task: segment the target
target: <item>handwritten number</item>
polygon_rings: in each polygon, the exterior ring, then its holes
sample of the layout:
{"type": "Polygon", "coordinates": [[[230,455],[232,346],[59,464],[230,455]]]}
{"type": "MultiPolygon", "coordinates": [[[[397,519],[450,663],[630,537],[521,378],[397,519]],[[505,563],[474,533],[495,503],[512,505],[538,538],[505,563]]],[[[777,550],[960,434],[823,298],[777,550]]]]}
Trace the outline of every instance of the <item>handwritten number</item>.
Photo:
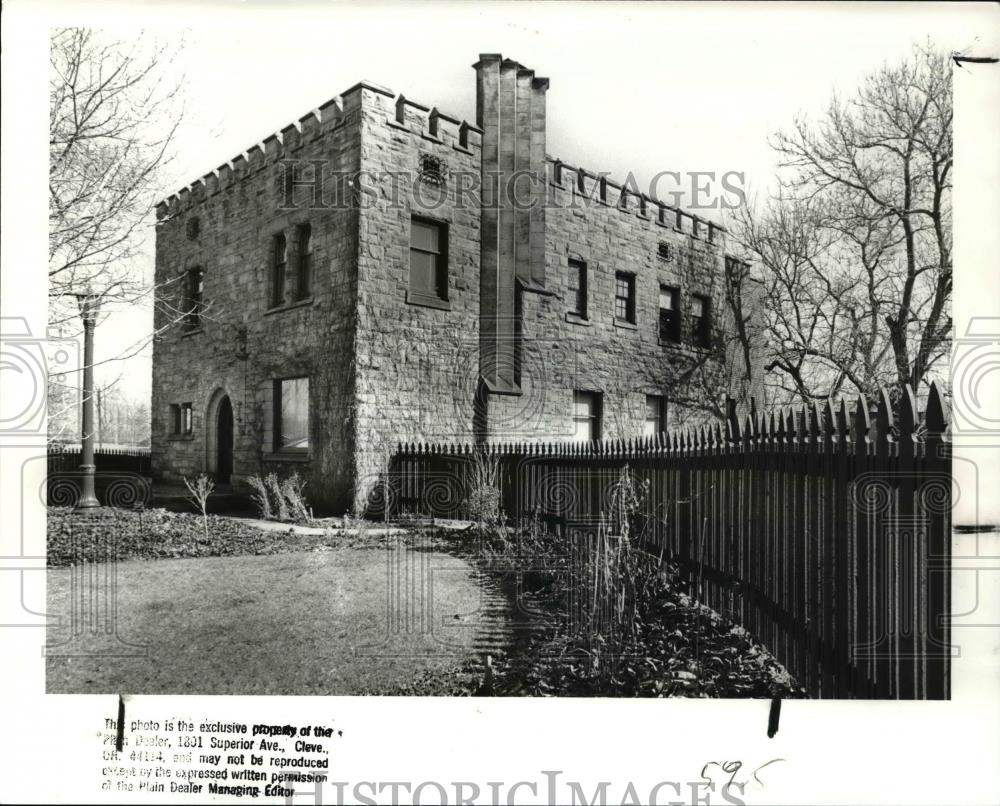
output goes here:
{"type": "Polygon", "coordinates": [[[763,783],[757,775],[757,772],[768,766],[772,764],[781,761],[785,760],[781,758],[777,758],[765,763],[759,767],[754,771],[753,776],[757,781],[760,786],[763,787],[763,783]]]}
{"type": "MultiPolygon", "coordinates": [[[[711,776],[707,772],[708,768],[712,766],[719,767],[722,771],[730,776],[727,787],[737,786],[743,789],[748,782],[736,783],[735,778],[743,766],[743,762],[738,760],[720,762],[712,761],[707,763],[702,767],[700,777],[704,780],[710,783],[712,782],[711,776]]],[[[757,774],[766,767],[786,759],[780,758],[776,758],[765,763],[755,769],[752,776],[760,787],[763,788],[763,782],[757,774]]]]}

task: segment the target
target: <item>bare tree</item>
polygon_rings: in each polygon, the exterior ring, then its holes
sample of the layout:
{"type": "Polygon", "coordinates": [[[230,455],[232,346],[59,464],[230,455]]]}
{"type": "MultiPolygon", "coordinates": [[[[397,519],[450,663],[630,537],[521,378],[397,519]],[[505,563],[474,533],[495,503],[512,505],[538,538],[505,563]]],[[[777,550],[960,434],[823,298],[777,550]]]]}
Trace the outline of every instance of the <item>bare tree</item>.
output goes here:
{"type": "MultiPolygon", "coordinates": [[[[50,37],[49,325],[65,337],[79,336],[80,321],[74,295],[87,293],[99,297],[102,315],[108,315],[115,305],[170,304],[171,296],[159,301],[140,261],[146,225],[152,223],[152,209],[160,190],[162,175],[170,160],[170,146],[181,117],[179,94],[182,80],[169,72],[169,63],[178,46],[166,48],[142,34],[126,42],[94,29],[55,29],[50,37]]],[[[58,435],[73,419],[69,410],[80,403],[76,390],[80,377],[66,373],[50,384],[50,421],[58,435]]],[[[116,358],[125,358],[142,351],[155,333],[141,333],[132,344],[123,345],[116,358]]],[[[171,311],[170,322],[180,319],[184,311],[171,311]]]]}
{"type": "Polygon", "coordinates": [[[696,426],[724,421],[728,413],[728,400],[732,398],[746,405],[753,397],[763,404],[764,398],[762,345],[766,342],[760,332],[761,322],[757,313],[763,305],[760,289],[752,276],[750,264],[731,255],[726,255],[720,299],[721,305],[718,325],[714,328],[709,349],[675,355],[671,361],[672,373],[670,378],[671,426],[696,426]]]}
{"type": "Polygon", "coordinates": [[[790,132],[778,134],[771,143],[780,156],[778,193],[761,209],[740,208],[729,227],[749,257],[763,303],[759,308],[766,334],[764,367],[774,402],[822,398],[848,390],[870,393],[883,384],[925,386],[947,359],[951,329],[950,302],[952,286],[951,229],[952,108],[951,63],[946,55],[924,44],[904,63],[872,72],[849,102],[835,96],[820,122],[799,117],[790,132]]]}
{"type": "Polygon", "coordinates": [[[99,425],[99,442],[118,445],[133,445],[144,446],[149,444],[150,434],[150,415],[148,402],[133,398],[120,383],[121,377],[113,381],[99,385],[95,391],[99,425]]]}
{"type": "Polygon", "coordinates": [[[184,481],[189,493],[188,499],[197,507],[201,514],[204,536],[207,541],[208,537],[207,504],[208,499],[214,490],[214,483],[210,477],[204,473],[199,476],[193,481],[184,476],[184,481]]]}
{"type": "Polygon", "coordinates": [[[142,242],[138,232],[153,208],[159,176],[169,157],[168,149],[180,119],[177,107],[178,84],[166,81],[164,69],[168,54],[141,36],[127,44],[90,29],[57,29],[51,35],[50,70],[49,267],[50,292],[55,298],[89,289],[103,298],[126,299],[145,291],[141,277],[130,264],[142,242]]]}

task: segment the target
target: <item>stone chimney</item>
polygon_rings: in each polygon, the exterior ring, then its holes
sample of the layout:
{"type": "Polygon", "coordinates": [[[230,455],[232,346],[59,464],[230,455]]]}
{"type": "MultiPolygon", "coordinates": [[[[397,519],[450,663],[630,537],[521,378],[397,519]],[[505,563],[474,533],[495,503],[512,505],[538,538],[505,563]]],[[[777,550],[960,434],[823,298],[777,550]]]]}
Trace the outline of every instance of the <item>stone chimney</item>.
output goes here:
{"type": "Polygon", "coordinates": [[[534,72],[498,54],[482,54],[474,66],[477,76],[477,124],[482,131],[482,224],[480,296],[480,375],[489,393],[519,394],[518,294],[545,288],[545,220],[546,176],[545,153],[545,100],[549,79],[535,77],[534,72]]]}

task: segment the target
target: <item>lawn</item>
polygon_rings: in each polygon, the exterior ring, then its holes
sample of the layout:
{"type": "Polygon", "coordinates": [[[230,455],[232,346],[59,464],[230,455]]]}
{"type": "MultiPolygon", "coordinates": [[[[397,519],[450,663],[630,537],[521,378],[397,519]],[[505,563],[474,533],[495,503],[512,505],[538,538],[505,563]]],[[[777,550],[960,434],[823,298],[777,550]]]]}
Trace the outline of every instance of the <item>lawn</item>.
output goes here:
{"type": "Polygon", "coordinates": [[[265,531],[244,520],[153,511],[139,513],[104,510],[82,518],[66,510],[50,510],[48,544],[48,611],[62,621],[48,630],[47,689],[50,693],[400,695],[800,697],[802,693],[783,669],[744,629],[692,599],[674,568],[640,552],[619,569],[611,593],[617,600],[631,590],[628,636],[592,620],[603,608],[580,610],[581,595],[592,591],[592,559],[570,561],[565,540],[544,531],[416,529],[391,535],[375,528],[313,530],[311,534],[265,531]],[[100,602],[105,591],[115,608],[114,631],[102,612],[95,630],[79,611],[72,619],[72,602],[100,602]]]}
{"type": "MultiPolygon", "coordinates": [[[[367,536],[372,548],[335,545],[345,536],[303,539],[297,551],[293,539],[259,535],[245,528],[226,530],[225,548],[245,547],[245,553],[217,557],[203,541],[190,544],[197,558],[140,560],[50,568],[48,575],[48,611],[62,617],[62,624],[48,631],[47,690],[51,693],[215,694],[288,694],[343,695],[402,688],[424,673],[442,674],[469,661],[489,623],[478,615],[482,594],[471,565],[455,556],[417,546],[385,542],[376,535],[367,536]],[[78,601],[83,591],[111,590],[117,611],[117,637],[87,628],[71,642],[70,600],[78,601]],[[115,570],[113,588],[104,573],[115,570]]],[[[132,534],[129,545],[141,556],[141,539],[132,534]]],[[[173,552],[183,543],[176,539],[167,550],[173,552]]]]}

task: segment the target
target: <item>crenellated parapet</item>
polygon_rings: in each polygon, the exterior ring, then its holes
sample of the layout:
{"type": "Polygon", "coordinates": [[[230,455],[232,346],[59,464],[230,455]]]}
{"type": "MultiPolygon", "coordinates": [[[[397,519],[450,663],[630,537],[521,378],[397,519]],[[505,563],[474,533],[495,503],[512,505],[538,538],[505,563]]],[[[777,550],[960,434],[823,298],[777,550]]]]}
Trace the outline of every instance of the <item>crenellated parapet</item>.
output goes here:
{"type": "Polygon", "coordinates": [[[407,131],[429,141],[449,145],[468,154],[478,150],[481,146],[482,131],[478,126],[443,112],[436,107],[432,108],[408,98],[400,94],[395,102],[394,115],[387,118],[387,123],[390,127],[407,131]]]}
{"type": "Polygon", "coordinates": [[[272,133],[202,177],[156,204],[156,221],[167,220],[226,189],[234,184],[283,160],[295,156],[298,150],[348,125],[356,124],[360,119],[360,91],[365,90],[394,100],[387,105],[396,111],[386,118],[386,124],[397,129],[404,129],[429,141],[444,144],[466,153],[478,152],[481,147],[481,129],[468,121],[449,115],[438,109],[425,106],[373,83],[362,81],[276,132],[272,133]]]}
{"type": "Polygon", "coordinates": [[[636,192],[634,184],[617,182],[604,173],[596,172],[564,162],[560,159],[547,156],[548,176],[551,185],[575,196],[582,202],[602,205],[649,222],[650,226],[656,226],[716,245],[723,241],[726,229],[717,223],[675,206],[666,204],[644,193],[636,192]]]}

